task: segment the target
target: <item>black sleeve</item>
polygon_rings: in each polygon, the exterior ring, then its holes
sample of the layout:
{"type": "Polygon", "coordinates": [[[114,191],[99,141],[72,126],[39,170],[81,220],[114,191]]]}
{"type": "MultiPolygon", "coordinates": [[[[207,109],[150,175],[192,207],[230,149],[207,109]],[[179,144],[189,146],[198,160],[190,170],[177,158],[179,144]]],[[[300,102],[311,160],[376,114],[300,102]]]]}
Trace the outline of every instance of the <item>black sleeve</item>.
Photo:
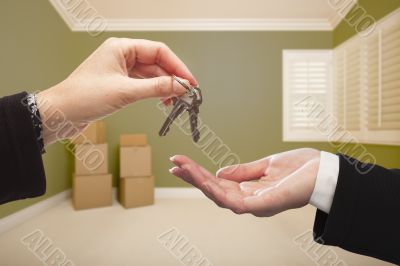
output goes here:
{"type": "Polygon", "coordinates": [[[400,171],[395,169],[390,170],[376,165],[364,164],[352,158],[339,154],[340,160],[340,167],[336,190],[329,215],[319,210],[317,212],[314,227],[314,237],[317,242],[327,245],[338,246],[349,251],[373,257],[400,265],[400,171]],[[364,165],[363,169],[371,169],[366,173],[361,173],[359,165],[364,165]]]}
{"type": "Polygon", "coordinates": [[[22,104],[28,93],[24,92],[12,96],[8,96],[0,99],[0,167],[1,171],[0,176],[0,204],[15,200],[40,196],[44,194],[46,188],[45,175],[41,153],[37,144],[37,138],[33,126],[31,114],[26,105],[22,104]]]}

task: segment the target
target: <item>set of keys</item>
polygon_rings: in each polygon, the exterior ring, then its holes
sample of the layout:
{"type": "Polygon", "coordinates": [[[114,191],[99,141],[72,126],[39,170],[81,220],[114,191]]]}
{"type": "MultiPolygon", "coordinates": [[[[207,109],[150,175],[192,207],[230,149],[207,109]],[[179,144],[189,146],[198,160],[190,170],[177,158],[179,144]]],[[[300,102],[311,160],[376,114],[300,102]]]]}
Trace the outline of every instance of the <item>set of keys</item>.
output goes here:
{"type": "Polygon", "coordinates": [[[173,79],[176,81],[186,89],[186,93],[180,97],[176,97],[172,98],[173,104],[173,108],[171,112],[164,123],[159,132],[159,136],[165,136],[168,132],[172,123],[178,117],[185,111],[187,111],[189,115],[190,124],[192,136],[193,141],[197,143],[200,138],[200,133],[197,127],[198,121],[199,107],[202,103],[202,96],[200,88],[190,86],[185,83],[177,77],[173,75],[173,79]]]}

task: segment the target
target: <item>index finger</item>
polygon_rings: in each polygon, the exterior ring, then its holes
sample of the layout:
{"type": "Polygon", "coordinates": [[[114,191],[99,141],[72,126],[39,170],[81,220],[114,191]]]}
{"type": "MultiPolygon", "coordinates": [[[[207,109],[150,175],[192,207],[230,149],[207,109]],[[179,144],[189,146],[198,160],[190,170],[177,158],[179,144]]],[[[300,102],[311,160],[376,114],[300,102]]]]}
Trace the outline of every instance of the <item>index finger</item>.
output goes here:
{"type": "Polygon", "coordinates": [[[188,68],[170,48],[166,45],[164,43],[147,40],[138,40],[125,38],[122,39],[123,45],[123,51],[125,58],[131,62],[136,63],[147,64],[149,65],[154,64],[159,66],[164,69],[167,73],[171,75],[175,75],[181,78],[188,80],[193,86],[198,84],[196,80],[193,75],[188,68]]]}

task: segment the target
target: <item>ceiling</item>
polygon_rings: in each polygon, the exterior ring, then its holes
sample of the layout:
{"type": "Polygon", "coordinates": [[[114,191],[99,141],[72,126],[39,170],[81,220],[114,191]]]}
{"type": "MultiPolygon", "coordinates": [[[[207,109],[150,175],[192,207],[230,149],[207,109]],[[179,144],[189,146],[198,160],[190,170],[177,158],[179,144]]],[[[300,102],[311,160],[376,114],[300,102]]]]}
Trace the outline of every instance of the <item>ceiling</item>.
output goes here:
{"type": "Polygon", "coordinates": [[[83,30],[92,19],[92,27],[102,24],[107,25],[106,29],[111,31],[122,30],[332,30],[340,20],[338,9],[330,5],[330,0],[248,0],[244,1],[220,0],[100,0],[71,0],[67,1],[49,0],[61,16],[73,30],[83,30]]]}
{"type": "Polygon", "coordinates": [[[133,19],[142,18],[161,19],[194,18],[238,18],[257,19],[261,18],[278,19],[325,19],[333,17],[336,13],[334,9],[330,7],[327,0],[245,0],[234,1],[232,0],[144,0],[89,0],[89,3],[93,5],[103,17],[114,19],[133,19]]]}

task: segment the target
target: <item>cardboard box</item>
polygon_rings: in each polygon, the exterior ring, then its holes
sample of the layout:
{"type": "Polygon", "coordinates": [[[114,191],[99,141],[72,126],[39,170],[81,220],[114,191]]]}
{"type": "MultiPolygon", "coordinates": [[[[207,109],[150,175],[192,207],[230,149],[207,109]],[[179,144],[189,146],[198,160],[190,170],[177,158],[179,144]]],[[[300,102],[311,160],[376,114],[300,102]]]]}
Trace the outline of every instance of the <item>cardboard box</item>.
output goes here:
{"type": "Polygon", "coordinates": [[[146,146],[147,144],[147,135],[143,134],[132,134],[128,135],[126,134],[124,135],[120,135],[120,145],[121,147],[126,146],[146,146]]]}
{"type": "Polygon", "coordinates": [[[73,178],[73,189],[72,193],[73,199],[73,205],[76,210],[108,206],[112,206],[112,177],[111,173],[106,175],[101,175],[83,176],[75,175],[73,178]]]}
{"type": "Polygon", "coordinates": [[[71,141],[75,144],[82,144],[86,143],[99,144],[104,143],[106,142],[105,137],[105,123],[101,121],[96,122],[92,123],[80,134],[75,138],[71,141]]]}
{"type": "Polygon", "coordinates": [[[81,144],[75,146],[75,174],[80,175],[86,175],[107,174],[108,172],[108,144],[81,144]]]}
{"type": "Polygon", "coordinates": [[[154,204],[154,179],[153,175],[148,177],[128,177],[120,179],[119,194],[119,200],[122,206],[126,208],[130,208],[134,207],[145,206],[154,204]]]}
{"type": "Polygon", "coordinates": [[[120,147],[120,178],[129,177],[137,177],[150,176],[152,175],[151,166],[151,146],[136,147],[132,146],[133,147],[120,147]]]}

